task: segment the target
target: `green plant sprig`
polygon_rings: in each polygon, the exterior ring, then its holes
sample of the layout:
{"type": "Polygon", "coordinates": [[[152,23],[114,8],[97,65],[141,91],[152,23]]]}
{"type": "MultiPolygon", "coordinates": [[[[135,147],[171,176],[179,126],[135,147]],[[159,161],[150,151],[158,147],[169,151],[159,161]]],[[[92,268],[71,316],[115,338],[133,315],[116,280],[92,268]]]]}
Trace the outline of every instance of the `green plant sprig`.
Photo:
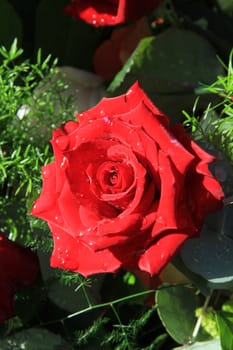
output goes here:
{"type": "Polygon", "coordinates": [[[218,98],[218,102],[215,104],[209,104],[201,116],[196,115],[196,110],[198,103],[198,98],[195,102],[192,115],[188,114],[186,111],[182,111],[185,117],[184,125],[191,127],[192,135],[198,140],[213,144],[217,149],[221,150],[228,159],[233,162],[233,50],[232,50],[229,57],[229,63],[226,67],[222,62],[226,72],[226,76],[219,76],[215,82],[209,86],[205,86],[198,89],[197,93],[201,94],[208,93],[215,94],[218,98]]]}

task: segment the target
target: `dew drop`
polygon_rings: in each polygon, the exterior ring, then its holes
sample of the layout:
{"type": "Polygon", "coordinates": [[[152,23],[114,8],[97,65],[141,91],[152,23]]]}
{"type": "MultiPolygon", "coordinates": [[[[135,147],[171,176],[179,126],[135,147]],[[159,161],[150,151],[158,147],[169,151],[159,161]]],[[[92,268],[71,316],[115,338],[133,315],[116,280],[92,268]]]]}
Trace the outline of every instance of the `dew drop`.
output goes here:
{"type": "Polygon", "coordinates": [[[58,216],[55,216],[54,218],[56,222],[61,224],[62,222],[62,218],[58,216]]]}
{"type": "Polygon", "coordinates": [[[166,224],[166,220],[161,216],[158,216],[157,220],[155,221],[158,223],[163,225],[166,224]]]}
{"type": "Polygon", "coordinates": [[[84,234],[81,230],[78,235],[81,237],[85,236],[84,235],[84,234]]]}
{"type": "Polygon", "coordinates": [[[68,159],[65,157],[63,157],[63,159],[60,165],[62,169],[63,168],[66,167],[68,163],[68,159]]]}
{"type": "Polygon", "coordinates": [[[69,140],[67,136],[61,136],[57,138],[56,141],[57,146],[62,150],[64,150],[68,147],[69,143],[69,140]]]}
{"type": "Polygon", "coordinates": [[[111,126],[112,124],[112,122],[110,118],[106,116],[104,117],[103,118],[104,123],[111,126]]]}
{"type": "Polygon", "coordinates": [[[172,137],[170,140],[172,144],[177,145],[175,146],[180,146],[180,144],[177,139],[172,137]]]}
{"type": "Polygon", "coordinates": [[[42,174],[44,178],[48,178],[50,176],[50,172],[49,169],[45,168],[44,168],[42,172],[42,174]]]}
{"type": "Polygon", "coordinates": [[[97,21],[94,19],[93,21],[92,19],[92,24],[95,25],[96,25],[97,21]]]}

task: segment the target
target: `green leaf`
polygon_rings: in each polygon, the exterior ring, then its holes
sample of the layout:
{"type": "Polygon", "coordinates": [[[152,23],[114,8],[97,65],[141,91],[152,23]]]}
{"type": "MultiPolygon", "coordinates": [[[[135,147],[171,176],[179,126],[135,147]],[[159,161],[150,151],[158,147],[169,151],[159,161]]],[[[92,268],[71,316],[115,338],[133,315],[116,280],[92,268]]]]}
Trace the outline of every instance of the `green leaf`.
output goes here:
{"type": "Polygon", "coordinates": [[[210,44],[202,37],[191,31],[179,29],[172,27],[156,37],[148,37],[142,40],[126,63],[122,70],[118,73],[113,81],[108,88],[107,93],[112,96],[124,93],[137,79],[155,104],[171,117],[174,122],[180,120],[181,112],[184,109],[188,111],[196,99],[194,90],[202,83],[208,84],[213,82],[219,74],[224,71],[216,58],[216,53],[210,44]]]}
{"type": "Polygon", "coordinates": [[[91,70],[92,66],[92,59],[94,51],[99,44],[100,36],[102,32],[102,28],[96,29],[82,21],[75,20],[63,13],[63,10],[67,4],[67,0],[42,0],[38,6],[36,17],[36,33],[35,40],[37,49],[42,48],[42,54],[46,56],[51,53],[53,57],[58,57],[60,65],[68,65],[88,70],[91,70]]]}
{"type": "Polygon", "coordinates": [[[193,289],[187,287],[181,286],[169,286],[166,288],[161,289],[156,292],[156,300],[158,308],[158,313],[161,320],[163,324],[167,331],[174,340],[178,343],[183,344],[188,343],[191,338],[196,322],[195,309],[199,306],[194,293],[193,289]]]}
{"type": "Polygon", "coordinates": [[[0,45],[5,45],[3,46],[9,47],[14,39],[17,38],[20,40],[22,39],[22,26],[20,18],[14,9],[14,8],[8,1],[4,0],[0,0],[0,34],[1,32],[0,41],[0,45]]]}
{"type": "Polygon", "coordinates": [[[222,348],[222,350],[232,350],[233,348],[233,313],[221,311],[218,311],[216,314],[217,322],[219,330],[220,335],[220,339],[222,348]]]}
{"type": "Polygon", "coordinates": [[[0,340],[0,350],[17,350],[21,349],[28,350],[56,350],[60,349],[65,350],[70,350],[71,348],[64,341],[61,336],[53,333],[44,329],[35,328],[31,328],[26,330],[15,333],[15,334],[0,340]]]}
{"type": "Polygon", "coordinates": [[[59,281],[58,276],[56,269],[50,268],[50,262],[49,264],[50,257],[50,253],[45,253],[39,252],[39,257],[40,265],[42,276],[48,287],[48,296],[51,301],[56,305],[61,308],[71,313],[75,312],[79,310],[84,309],[88,307],[90,303],[95,304],[90,292],[92,287],[95,292],[96,296],[101,285],[103,276],[101,275],[92,282],[91,285],[85,286],[89,282],[83,283],[80,276],[80,282],[75,283],[77,284],[72,283],[68,286],[59,281]]]}
{"type": "Polygon", "coordinates": [[[232,0],[217,0],[217,2],[221,9],[228,14],[233,11],[233,4],[232,0]]]}
{"type": "Polygon", "coordinates": [[[210,288],[213,289],[227,289],[231,291],[233,290],[233,240],[229,236],[228,227],[232,227],[232,217],[225,215],[226,207],[221,211],[217,212],[209,216],[202,230],[199,238],[189,239],[180,250],[181,257],[184,263],[190,270],[206,279],[210,288]]]}
{"type": "Polygon", "coordinates": [[[212,340],[204,342],[197,342],[191,345],[187,345],[179,347],[174,348],[173,350],[209,350],[222,350],[219,339],[216,339],[212,340]]]}

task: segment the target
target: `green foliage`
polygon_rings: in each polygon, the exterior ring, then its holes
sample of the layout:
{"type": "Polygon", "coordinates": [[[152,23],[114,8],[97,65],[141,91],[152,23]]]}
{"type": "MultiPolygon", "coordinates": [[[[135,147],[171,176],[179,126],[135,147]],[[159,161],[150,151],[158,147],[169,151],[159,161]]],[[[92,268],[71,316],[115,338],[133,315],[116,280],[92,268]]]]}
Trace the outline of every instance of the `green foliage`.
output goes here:
{"type": "Polygon", "coordinates": [[[154,37],[149,37],[142,39],[122,69],[116,76],[109,86],[107,91],[109,95],[117,95],[124,92],[137,80],[148,94],[155,104],[171,117],[173,123],[181,120],[181,113],[182,109],[190,107],[195,100],[195,89],[202,83],[211,84],[222,71],[222,67],[217,60],[215,52],[211,45],[201,36],[191,31],[173,27],[154,37]]]}
{"type": "Polygon", "coordinates": [[[51,332],[45,329],[31,328],[32,329],[23,330],[11,336],[7,337],[0,340],[0,346],[1,350],[58,350],[60,349],[65,350],[71,350],[71,347],[62,339],[60,335],[51,332]]]}
{"type": "Polygon", "coordinates": [[[183,286],[171,286],[168,288],[159,289],[156,293],[156,300],[158,307],[158,313],[161,320],[168,333],[180,344],[188,344],[192,339],[192,335],[196,322],[195,311],[198,306],[198,301],[196,297],[193,289],[183,286]]]}
{"type": "Polygon", "coordinates": [[[167,334],[164,333],[157,336],[156,337],[152,336],[157,330],[157,326],[155,321],[156,306],[154,306],[141,313],[136,319],[130,320],[127,324],[123,324],[119,315],[119,311],[112,307],[113,312],[118,322],[117,324],[113,323],[113,328],[111,332],[106,334],[101,343],[101,346],[104,346],[112,344],[114,347],[114,349],[123,350],[145,350],[160,349],[160,348],[168,338],[167,334]],[[148,344],[144,347],[140,345],[143,337],[147,339],[143,342],[148,344]],[[151,320],[154,320],[152,323],[151,320]]]}
{"type": "Polygon", "coordinates": [[[233,163],[233,51],[232,49],[229,59],[228,68],[223,64],[226,74],[218,76],[217,80],[212,84],[208,86],[205,86],[197,91],[201,94],[210,93],[218,98],[218,102],[214,104],[210,103],[204,111],[202,115],[198,115],[196,112],[198,102],[194,105],[193,114],[191,115],[184,111],[186,118],[184,125],[190,126],[194,137],[199,140],[204,141],[215,146],[216,148],[221,150],[228,159],[233,163]]]}
{"type": "Polygon", "coordinates": [[[220,339],[222,348],[222,350],[232,350],[233,346],[233,313],[226,312],[222,311],[218,311],[216,315],[217,317],[217,322],[219,330],[220,335],[220,339]]]}
{"type": "MultiPolygon", "coordinates": [[[[232,253],[233,245],[233,240],[225,234],[224,228],[226,229],[228,226],[224,220],[228,218],[224,215],[225,207],[221,211],[210,216],[203,227],[200,237],[195,239],[191,239],[185,243],[180,252],[181,257],[187,267],[193,272],[203,277],[208,282],[208,286],[212,289],[224,289],[232,291],[233,289],[233,273],[232,269],[233,259],[232,253]],[[206,254],[207,250],[210,253],[206,254]]],[[[232,221],[232,217],[228,219],[230,223],[232,221]]]]}
{"type": "Polygon", "coordinates": [[[18,49],[16,39],[8,50],[4,47],[0,47],[0,88],[1,92],[0,99],[0,162],[1,216],[2,224],[0,228],[7,232],[11,232],[11,237],[15,239],[20,233],[17,227],[21,226],[22,231],[30,232],[27,214],[33,199],[38,195],[41,185],[41,166],[52,160],[52,153],[48,142],[51,136],[52,129],[59,125],[64,121],[73,117],[75,109],[72,96],[64,94],[68,87],[67,83],[63,82],[62,76],[58,75],[57,60],[52,61],[50,55],[43,61],[39,50],[35,63],[31,63],[27,60],[22,60],[23,49],[18,49]],[[8,215],[12,210],[12,216],[8,215]]]}
{"type": "Polygon", "coordinates": [[[109,319],[105,317],[103,318],[97,318],[93,323],[91,326],[84,330],[76,331],[75,334],[76,342],[79,348],[80,347],[81,348],[86,345],[90,342],[90,338],[96,338],[96,336],[98,340],[99,334],[97,333],[100,333],[103,326],[108,323],[109,319]]]}

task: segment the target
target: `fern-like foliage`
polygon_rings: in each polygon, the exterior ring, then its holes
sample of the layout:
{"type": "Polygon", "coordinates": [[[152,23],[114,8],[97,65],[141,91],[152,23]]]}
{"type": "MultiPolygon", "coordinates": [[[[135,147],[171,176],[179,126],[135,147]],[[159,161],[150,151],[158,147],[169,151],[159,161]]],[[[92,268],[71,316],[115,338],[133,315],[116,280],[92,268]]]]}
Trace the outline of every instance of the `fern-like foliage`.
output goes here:
{"type": "MultiPolygon", "coordinates": [[[[0,47],[0,174],[0,188],[1,192],[0,201],[0,229],[10,235],[11,239],[19,238],[26,244],[35,245],[36,237],[32,236],[32,231],[27,214],[30,210],[32,202],[38,195],[41,189],[41,166],[51,161],[52,155],[49,139],[51,138],[52,130],[66,120],[71,119],[75,111],[74,96],[65,94],[69,86],[57,69],[57,61],[49,56],[43,61],[39,50],[34,64],[23,58],[23,50],[17,47],[16,39],[8,51],[5,47],[0,47]]],[[[30,222],[36,227],[41,225],[37,219],[30,222]]]]}
{"type": "Polygon", "coordinates": [[[187,112],[183,112],[186,118],[184,124],[190,127],[195,138],[213,145],[218,149],[233,163],[233,51],[232,49],[229,59],[229,63],[227,67],[222,63],[226,72],[226,76],[219,76],[215,82],[212,85],[203,87],[198,91],[200,94],[209,93],[216,95],[219,101],[215,104],[209,104],[201,116],[195,114],[196,108],[198,103],[198,99],[196,102],[193,109],[193,115],[189,115],[187,112]]]}

